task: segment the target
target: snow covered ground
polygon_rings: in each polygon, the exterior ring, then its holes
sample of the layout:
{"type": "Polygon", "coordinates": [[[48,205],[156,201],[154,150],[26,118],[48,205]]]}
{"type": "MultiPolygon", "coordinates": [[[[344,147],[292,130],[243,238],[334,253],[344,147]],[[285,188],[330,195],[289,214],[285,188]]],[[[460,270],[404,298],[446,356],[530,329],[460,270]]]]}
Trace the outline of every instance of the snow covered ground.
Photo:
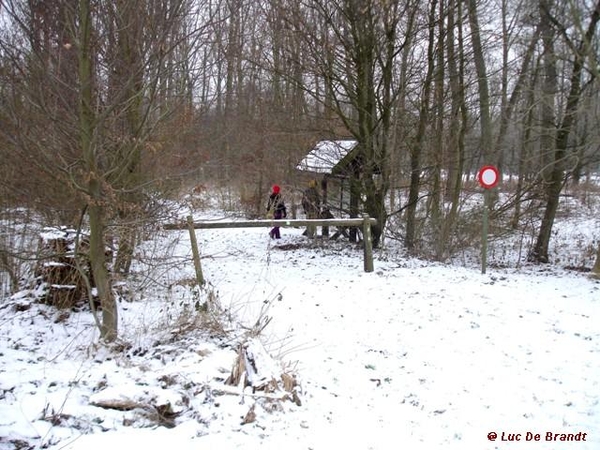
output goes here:
{"type": "MultiPolygon", "coordinates": [[[[186,283],[193,275],[187,232],[171,231],[147,244],[147,252],[166,251],[186,257],[138,269],[138,283],[146,289],[132,290],[120,304],[120,349],[101,347],[89,312],[62,312],[28,301],[23,294],[0,304],[0,449],[36,448],[86,450],[113,448],[243,449],[462,449],[596,450],[600,443],[600,283],[581,272],[564,270],[561,266],[577,261],[580,234],[588,245],[600,231],[599,218],[589,215],[587,221],[566,219],[556,225],[553,247],[565,255],[559,265],[495,268],[493,256],[485,276],[478,265],[459,267],[406,258],[389,241],[387,249],[375,251],[375,272],[364,273],[361,249],[345,242],[310,242],[298,228],[283,229],[281,241],[270,241],[266,229],[227,229],[198,231],[204,273],[226,314],[234,320],[227,327],[239,322],[251,328],[260,317],[272,319],[259,338],[272,357],[297,377],[299,402],[266,400],[260,394],[225,384],[235,362],[242,328],[224,337],[214,325],[210,336],[190,326],[197,313],[194,307],[203,294],[190,290],[186,283]]],[[[506,255],[504,251],[491,245],[491,254],[506,255]]]]}

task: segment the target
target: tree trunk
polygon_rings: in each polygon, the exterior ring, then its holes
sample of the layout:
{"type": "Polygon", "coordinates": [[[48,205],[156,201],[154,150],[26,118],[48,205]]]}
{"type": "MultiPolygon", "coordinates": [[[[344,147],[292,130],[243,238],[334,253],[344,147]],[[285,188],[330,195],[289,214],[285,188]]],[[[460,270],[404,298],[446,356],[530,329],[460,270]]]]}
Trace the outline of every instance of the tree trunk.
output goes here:
{"type": "Polygon", "coordinates": [[[410,149],[410,184],[408,198],[408,202],[406,208],[406,233],[404,243],[406,248],[410,251],[414,250],[417,226],[416,221],[416,211],[419,198],[421,162],[422,150],[425,140],[426,128],[429,121],[429,114],[431,90],[435,63],[434,49],[435,35],[435,24],[436,18],[435,13],[437,1],[433,0],[430,8],[429,19],[429,35],[427,57],[427,72],[423,84],[423,88],[420,103],[419,119],[414,143],[410,149]]]}
{"type": "Polygon", "coordinates": [[[480,147],[482,150],[482,155],[484,164],[493,164],[497,162],[492,153],[492,129],[490,111],[490,100],[487,74],[478,20],[477,4],[477,0],[468,0],[468,15],[471,28],[473,55],[477,76],[479,95],[479,105],[481,136],[480,147]]]}
{"type": "MultiPolygon", "coordinates": [[[[417,205],[419,198],[421,163],[420,162],[422,145],[418,141],[410,148],[410,181],[408,198],[406,208],[406,233],[404,243],[405,247],[411,252],[414,248],[415,241],[416,237],[417,221],[416,215],[417,205]]],[[[421,124],[423,121],[422,116],[418,123],[421,124]]],[[[424,131],[423,130],[420,135],[424,135],[424,131]]]]}
{"type": "MultiPolygon", "coordinates": [[[[446,137],[444,136],[445,124],[444,110],[445,84],[444,80],[445,76],[445,63],[446,55],[444,51],[445,47],[445,41],[446,32],[444,20],[437,20],[438,29],[437,44],[437,59],[434,80],[434,105],[435,117],[433,133],[433,140],[434,144],[433,153],[433,175],[430,207],[431,226],[434,238],[434,252],[436,260],[443,260],[444,254],[448,248],[448,241],[444,235],[444,225],[445,221],[443,217],[442,204],[443,197],[442,192],[442,167],[447,156],[447,152],[446,137]]],[[[439,17],[446,17],[446,12],[444,8],[445,2],[439,2],[439,17]]]]}
{"type": "Polygon", "coordinates": [[[442,239],[447,241],[451,236],[457,217],[463,183],[462,178],[465,161],[465,137],[468,119],[464,83],[464,66],[462,8],[462,2],[450,0],[448,11],[448,37],[447,42],[449,81],[451,97],[451,115],[449,127],[449,165],[447,185],[446,191],[447,195],[446,199],[450,201],[450,210],[443,225],[442,239]],[[458,55],[455,49],[456,44],[455,35],[456,29],[458,33],[458,55]]]}
{"type": "MultiPolygon", "coordinates": [[[[581,94],[581,80],[585,59],[588,54],[597,23],[600,19],[600,0],[599,0],[593,13],[587,30],[578,47],[575,51],[572,73],[570,80],[570,89],[567,99],[563,120],[556,134],[556,141],[554,159],[552,163],[550,177],[546,187],[547,202],[536,243],[530,257],[533,261],[545,263],[549,261],[548,252],[551,233],[559,204],[559,199],[565,180],[564,168],[570,136],[574,123],[581,94]]],[[[551,12],[547,9],[541,12],[547,15],[551,12]]]]}
{"type": "Polygon", "coordinates": [[[106,265],[104,211],[104,199],[102,193],[102,181],[99,177],[99,170],[95,147],[95,125],[93,103],[93,82],[91,40],[92,29],[90,0],[79,0],[80,23],[79,56],[79,77],[80,89],[79,96],[80,108],[79,112],[81,149],[87,173],[87,193],[89,197],[88,206],[90,233],[90,245],[89,256],[94,280],[96,285],[98,297],[103,311],[103,318],[100,331],[101,338],[109,342],[114,341],[117,337],[118,323],[117,306],[112,291],[110,276],[106,265]]]}
{"type": "MultiPolygon", "coordinates": [[[[502,105],[501,112],[499,130],[496,138],[495,147],[495,152],[503,152],[504,142],[507,135],[508,126],[514,110],[524,86],[530,73],[530,67],[538,42],[541,30],[541,26],[537,26],[523,58],[522,65],[509,100],[502,105]]],[[[503,39],[508,40],[507,36],[503,39]]]]}
{"type": "MultiPolygon", "coordinates": [[[[143,18],[138,9],[139,5],[125,1],[115,3],[116,40],[114,63],[112,74],[112,84],[114,97],[110,103],[116,105],[122,118],[117,123],[115,132],[119,140],[116,151],[120,167],[111,181],[111,185],[126,193],[122,195],[117,206],[120,224],[118,246],[113,272],[128,275],[137,240],[136,220],[139,216],[140,197],[138,188],[142,183],[140,143],[143,139],[143,119],[141,111],[144,83],[144,62],[140,50],[143,37],[143,18]]],[[[169,104],[170,100],[175,94],[165,89],[162,97],[164,104],[169,104]]],[[[167,78],[169,74],[156,74],[160,79],[167,78]]]]}
{"type": "MultiPolygon", "coordinates": [[[[403,141],[402,136],[408,135],[408,129],[403,128],[398,131],[398,126],[405,123],[410,114],[407,113],[408,87],[408,80],[410,67],[409,62],[412,50],[413,31],[416,23],[417,8],[411,7],[407,14],[408,15],[405,36],[405,44],[401,54],[397,107],[394,116],[394,135],[401,133],[400,138],[395,138],[395,142],[399,142],[403,141]]],[[[393,145],[391,149],[391,155],[390,162],[391,166],[390,175],[390,187],[392,191],[390,196],[391,202],[390,207],[392,212],[396,210],[396,197],[401,175],[403,171],[400,165],[404,159],[401,154],[401,151],[406,149],[405,145],[393,145]]]]}
{"type": "Polygon", "coordinates": [[[522,149],[519,159],[518,168],[518,177],[515,195],[516,200],[514,212],[511,222],[511,229],[518,229],[521,214],[521,199],[524,194],[524,185],[530,169],[527,163],[531,158],[533,154],[531,135],[534,124],[534,111],[535,93],[533,87],[535,84],[536,75],[532,75],[529,85],[524,107],[527,112],[523,126],[522,139],[521,137],[522,149]]]}

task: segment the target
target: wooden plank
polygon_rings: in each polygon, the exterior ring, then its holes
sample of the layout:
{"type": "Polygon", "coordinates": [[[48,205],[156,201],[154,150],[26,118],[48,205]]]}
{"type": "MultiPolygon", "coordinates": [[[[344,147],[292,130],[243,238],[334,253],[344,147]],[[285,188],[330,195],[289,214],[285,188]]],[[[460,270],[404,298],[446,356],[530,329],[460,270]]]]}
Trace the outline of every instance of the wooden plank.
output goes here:
{"type": "Polygon", "coordinates": [[[162,227],[167,230],[179,230],[188,229],[191,225],[195,229],[243,228],[254,227],[271,227],[275,226],[286,227],[302,227],[310,225],[319,226],[341,226],[345,227],[354,226],[363,226],[366,219],[370,226],[377,224],[377,220],[373,218],[348,218],[346,219],[295,219],[267,220],[223,221],[203,221],[190,224],[186,222],[166,224],[162,227]]]}

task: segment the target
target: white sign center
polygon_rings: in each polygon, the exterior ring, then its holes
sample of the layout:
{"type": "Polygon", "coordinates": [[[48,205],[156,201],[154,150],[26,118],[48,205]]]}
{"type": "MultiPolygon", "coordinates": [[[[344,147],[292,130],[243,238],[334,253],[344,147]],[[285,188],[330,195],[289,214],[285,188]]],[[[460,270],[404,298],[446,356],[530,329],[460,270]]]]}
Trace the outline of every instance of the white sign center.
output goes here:
{"type": "Polygon", "coordinates": [[[481,177],[482,182],[487,185],[491,185],[495,184],[497,179],[497,175],[495,171],[492,169],[487,169],[482,172],[481,177]]]}
{"type": "Polygon", "coordinates": [[[478,181],[483,188],[488,189],[492,188],[498,183],[499,179],[499,173],[498,169],[494,166],[489,165],[487,166],[483,166],[478,173],[477,178],[478,181]]]}

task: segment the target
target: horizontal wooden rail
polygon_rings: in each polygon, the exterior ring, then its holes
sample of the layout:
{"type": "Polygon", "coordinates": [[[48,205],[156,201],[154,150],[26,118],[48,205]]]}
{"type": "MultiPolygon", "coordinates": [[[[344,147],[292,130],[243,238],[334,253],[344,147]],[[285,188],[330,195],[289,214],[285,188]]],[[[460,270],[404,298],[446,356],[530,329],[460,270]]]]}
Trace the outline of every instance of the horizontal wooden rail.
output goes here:
{"type": "MultiPolygon", "coordinates": [[[[367,217],[365,218],[329,219],[302,219],[256,220],[234,221],[207,221],[193,222],[193,229],[200,229],[236,228],[259,227],[271,227],[275,226],[286,227],[300,227],[312,225],[317,226],[363,226],[366,220],[370,226],[377,225],[377,219],[367,217]]],[[[167,224],[163,227],[167,230],[177,230],[188,229],[190,225],[186,222],[181,223],[167,224]]]]}
{"type": "Polygon", "coordinates": [[[290,219],[268,220],[224,221],[206,221],[194,222],[191,216],[188,216],[186,222],[175,223],[171,224],[165,224],[163,229],[170,230],[178,230],[189,229],[190,235],[198,279],[203,281],[194,230],[201,229],[237,228],[260,227],[272,227],[276,226],[283,227],[324,226],[348,227],[357,226],[361,226],[363,231],[364,261],[364,272],[370,272],[374,271],[373,262],[371,227],[377,224],[377,220],[366,216],[362,218],[318,219],[290,219]]]}

